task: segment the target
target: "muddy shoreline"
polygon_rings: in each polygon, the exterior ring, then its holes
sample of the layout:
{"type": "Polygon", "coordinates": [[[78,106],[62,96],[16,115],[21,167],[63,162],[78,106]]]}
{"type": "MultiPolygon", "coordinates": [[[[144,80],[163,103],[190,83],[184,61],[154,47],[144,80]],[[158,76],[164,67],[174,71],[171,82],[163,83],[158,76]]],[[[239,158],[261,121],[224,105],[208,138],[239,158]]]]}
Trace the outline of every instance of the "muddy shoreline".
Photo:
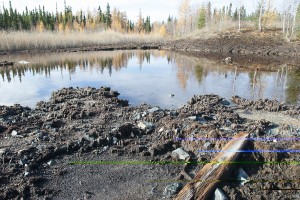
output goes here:
{"type": "Polygon", "coordinates": [[[225,58],[229,57],[233,58],[230,62],[225,64],[241,67],[252,65],[260,69],[260,65],[268,65],[272,67],[277,67],[282,64],[286,64],[296,66],[300,64],[300,41],[287,42],[281,37],[279,33],[272,34],[272,33],[267,34],[254,32],[252,33],[234,33],[219,34],[215,37],[206,39],[192,38],[173,40],[167,40],[161,43],[124,43],[101,45],[85,47],[79,47],[59,49],[37,49],[18,51],[4,51],[0,52],[0,55],[25,54],[31,54],[55,52],[69,52],[92,51],[111,51],[116,50],[153,49],[170,50],[197,57],[203,57],[215,60],[224,63],[225,58]]]}
{"type": "MultiPolygon", "coordinates": [[[[282,138],[299,138],[300,134],[299,116],[300,106],[291,106],[268,100],[250,101],[237,97],[232,99],[236,104],[232,105],[224,98],[214,95],[195,96],[181,108],[171,110],[163,109],[144,104],[136,107],[129,106],[128,101],[117,98],[119,93],[106,87],[98,88],[66,88],[52,93],[51,98],[46,102],[39,102],[34,109],[18,105],[10,106],[0,106],[0,135],[1,139],[0,148],[1,161],[0,182],[0,199],[35,199],[39,198],[46,199],[153,199],[172,198],[181,187],[202,168],[204,164],[158,164],[154,162],[176,162],[181,160],[174,155],[173,151],[181,147],[189,154],[190,161],[199,162],[213,160],[214,154],[210,153],[198,153],[199,149],[221,149],[227,142],[220,140],[209,141],[201,140],[188,140],[185,138],[229,138],[241,131],[249,132],[251,138],[274,138],[273,140],[255,141],[248,141],[247,149],[252,150],[267,149],[278,150],[287,148],[292,149],[300,149],[298,141],[288,140],[282,140],[282,138]],[[277,123],[264,119],[256,120],[246,117],[257,111],[283,115],[287,122],[291,118],[297,121],[293,124],[277,123]],[[154,163],[131,165],[127,164],[101,165],[69,164],[73,162],[91,161],[137,161],[154,163]],[[177,183],[174,187],[174,182],[181,183],[180,188],[177,183]],[[239,113],[243,113],[244,117],[240,117],[239,113]]],[[[242,168],[249,175],[251,182],[242,186],[237,182],[224,180],[217,185],[229,199],[276,199],[280,198],[299,199],[299,194],[296,189],[299,183],[291,180],[299,179],[299,166],[283,163],[281,164],[235,164],[232,168],[242,168]],[[287,192],[283,192],[279,189],[292,189],[287,192]],[[287,180],[279,182],[271,180],[287,180]]],[[[238,161],[266,162],[270,161],[283,162],[299,161],[299,154],[291,153],[241,153],[238,161]]],[[[233,170],[229,177],[237,177],[237,170],[233,170]]]]}

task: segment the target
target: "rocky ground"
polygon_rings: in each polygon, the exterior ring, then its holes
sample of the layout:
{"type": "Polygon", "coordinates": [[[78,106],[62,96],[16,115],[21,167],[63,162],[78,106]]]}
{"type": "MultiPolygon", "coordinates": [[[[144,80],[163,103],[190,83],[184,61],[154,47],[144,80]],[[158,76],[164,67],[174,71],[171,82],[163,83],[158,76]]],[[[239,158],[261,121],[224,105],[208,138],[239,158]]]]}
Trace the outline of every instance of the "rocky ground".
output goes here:
{"type": "MultiPolygon", "coordinates": [[[[217,153],[199,153],[199,150],[219,150],[228,142],[220,139],[231,137],[241,131],[249,132],[251,138],[273,138],[264,140],[249,140],[246,149],[251,150],[280,150],[289,149],[300,150],[300,145],[297,139],[300,135],[299,116],[300,106],[290,106],[269,100],[251,101],[234,96],[231,102],[215,95],[195,96],[181,108],[170,110],[144,105],[133,107],[128,106],[128,101],[117,98],[119,93],[104,87],[99,89],[93,88],[65,88],[54,93],[48,102],[39,102],[34,109],[18,105],[10,106],[0,106],[0,154],[1,158],[0,173],[0,199],[164,199],[171,198],[204,166],[203,162],[212,160],[217,153]],[[258,112],[271,114],[272,118],[256,118],[258,112]],[[215,140],[199,140],[199,138],[215,138],[215,140]],[[277,115],[286,120],[275,120],[277,115]],[[281,138],[291,138],[285,141],[281,138]],[[187,164],[181,161],[193,162],[187,164]],[[290,119],[295,121],[289,123],[290,119]]],[[[241,153],[238,161],[251,162],[285,162],[287,163],[251,164],[232,164],[232,173],[227,175],[228,179],[221,180],[217,186],[224,194],[229,199],[299,199],[299,164],[288,163],[299,161],[299,153],[263,152],[259,153],[241,153]],[[245,171],[244,178],[250,181],[241,186],[241,181],[236,181],[241,172],[240,168],[245,171]]]]}

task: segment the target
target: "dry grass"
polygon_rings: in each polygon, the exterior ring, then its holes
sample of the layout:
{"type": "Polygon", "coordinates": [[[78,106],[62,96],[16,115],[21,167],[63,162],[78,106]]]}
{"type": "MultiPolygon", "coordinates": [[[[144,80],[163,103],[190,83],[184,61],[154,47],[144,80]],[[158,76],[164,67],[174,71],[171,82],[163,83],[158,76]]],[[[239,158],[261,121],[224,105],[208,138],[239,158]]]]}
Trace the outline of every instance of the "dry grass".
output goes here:
{"type": "MultiPolygon", "coordinates": [[[[238,22],[230,19],[226,19],[220,22],[221,21],[218,21],[209,23],[207,26],[199,30],[199,29],[196,30],[188,34],[185,38],[196,38],[207,39],[216,37],[221,33],[227,33],[238,32],[238,22]]],[[[245,31],[246,30],[255,30],[255,23],[250,21],[241,21],[241,32],[245,31]]]]}
{"type": "Polygon", "coordinates": [[[127,34],[119,33],[111,31],[97,32],[72,32],[68,33],[50,32],[18,32],[0,32],[0,51],[16,51],[37,49],[38,50],[57,49],[66,48],[85,47],[101,45],[114,44],[142,43],[163,42],[164,40],[163,36],[152,34],[148,35],[144,34],[127,34]]]}

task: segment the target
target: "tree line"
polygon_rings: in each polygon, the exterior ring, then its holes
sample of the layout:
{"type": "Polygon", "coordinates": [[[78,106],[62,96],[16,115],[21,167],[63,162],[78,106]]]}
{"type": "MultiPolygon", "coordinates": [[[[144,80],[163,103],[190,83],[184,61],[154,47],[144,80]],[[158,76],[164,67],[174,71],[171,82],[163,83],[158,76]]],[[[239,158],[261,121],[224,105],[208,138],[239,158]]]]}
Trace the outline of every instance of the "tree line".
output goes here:
{"type": "Polygon", "coordinates": [[[8,9],[4,5],[0,9],[0,30],[17,30],[58,31],[69,31],[73,30],[77,31],[86,30],[106,30],[110,29],[115,31],[129,33],[133,32],[144,33],[150,33],[154,27],[148,15],[145,20],[140,11],[137,22],[132,21],[127,18],[126,12],[122,12],[115,8],[112,11],[108,2],[104,10],[99,6],[96,12],[97,13],[89,11],[85,12],[81,10],[75,13],[73,12],[72,7],[66,5],[64,0],[64,10],[59,12],[57,8],[57,2],[56,5],[56,11],[52,12],[46,11],[44,6],[30,10],[26,7],[24,11],[20,13],[12,5],[10,0],[8,9]]]}
{"type": "Polygon", "coordinates": [[[286,0],[282,2],[283,6],[280,11],[276,10],[272,0],[256,0],[257,4],[253,12],[247,11],[244,4],[246,0],[239,0],[237,5],[234,8],[232,3],[229,3],[220,8],[213,8],[211,2],[204,4],[197,8],[191,6],[191,0],[182,0],[178,12],[178,18],[169,17],[167,24],[167,33],[182,36],[186,35],[198,29],[204,29],[213,31],[215,29],[219,31],[235,28],[238,32],[247,25],[252,24],[257,30],[262,31],[270,29],[277,29],[281,28],[284,35],[288,38],[296,36],[300,37],[300,7],[299,0],[286,0]]]}

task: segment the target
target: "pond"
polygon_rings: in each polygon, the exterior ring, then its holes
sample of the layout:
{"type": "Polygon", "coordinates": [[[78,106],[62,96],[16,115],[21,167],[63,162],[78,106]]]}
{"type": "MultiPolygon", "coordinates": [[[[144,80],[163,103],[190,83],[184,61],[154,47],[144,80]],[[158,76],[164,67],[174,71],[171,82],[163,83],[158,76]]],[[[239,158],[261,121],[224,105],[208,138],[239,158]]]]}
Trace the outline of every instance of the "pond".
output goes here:
{"type": "Polygon", "coordinates": [[[0,61],[9,60],[17,63],[12,67],[0,67],[0,105],[12,105],[16,103],[33,108],[38,101],[47,101],[53,91],[66,87],[95,87],[108,86],[121,93],[120,98],[127,99],[131,105],[138,105],[142,103],[159,106],[163,108],[176,108],[186,103],[193,95],[210,94],[216,94],[230,100],[231,96],[236,95],[253,100],[261,98],[275,99],[279,101],[294,104],[299,104],[300,94],[300,70],[291,69],[285,65],[279,67],[277,72],[249,71],[219,64],[209,60],[185,56],[174,52],[155,50],[111,51],[87,52],[59,53],[52,53],[36,55],[17,55],[0,57],[0,61]]]}

